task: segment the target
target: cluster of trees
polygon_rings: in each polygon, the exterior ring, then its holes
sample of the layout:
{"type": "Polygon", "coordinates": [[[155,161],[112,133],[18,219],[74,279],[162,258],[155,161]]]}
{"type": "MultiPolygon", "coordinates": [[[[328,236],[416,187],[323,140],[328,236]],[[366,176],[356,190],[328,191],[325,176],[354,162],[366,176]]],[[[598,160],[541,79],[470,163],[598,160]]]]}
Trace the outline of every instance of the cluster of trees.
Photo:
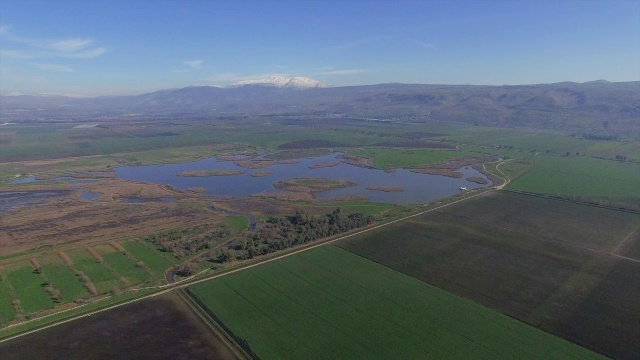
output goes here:
{"type": "Polygon", "coordinates": [[[365,216],[360,213],[354,213],[347,215],[342,214],[341,209],[337,209],[329,214],[316,216],[308,214],[306,211],[298,210],[294,216],[282,217],[272,217],[265,221],[258,223],[255,229],[247,232],[219,251],[213,260],[222,263],[234,260],[243,260],[293,247],[293,246],[305,244],[318,239],[338,234],[371,224],[375,219],[371,216],[365,216]]]}
{"type": "Polygon", "coordinates": [[[198,229],[182,229],[163,232],[151,235],[145,238],[149,241],[160,246],[163,251],[171,252],[176,257],[181,258],[190,256],[202,250],[211,248],[215,244],[221,240],[231,235],[231,231],[227,228],[218,228],[214,230],[204,233],[198,229]]]}

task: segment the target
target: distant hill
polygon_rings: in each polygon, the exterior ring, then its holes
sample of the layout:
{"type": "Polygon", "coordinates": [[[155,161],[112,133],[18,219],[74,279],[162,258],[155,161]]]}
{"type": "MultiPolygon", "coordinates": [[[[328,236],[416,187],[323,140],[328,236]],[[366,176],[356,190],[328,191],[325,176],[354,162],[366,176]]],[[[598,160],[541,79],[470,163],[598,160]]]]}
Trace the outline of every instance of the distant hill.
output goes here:
{"type": "Polygon", "coordinates": [[[285,115],[300,117],[355,117],[384,120],[430,122],[453,122],[484,126],[523,127],[541,129],[550,129],[604,136],[640,137],[640,82],[618,82],[596,81],[585,83],[566,82],[550,84],[507,86],[389,84],[341,87],[322,87],[308,79],[271,79],[278,84],[245,83],[225,88],[201,86],[159,91],[135,96],[84,98],[57,96],[0,96],[0,115],[4,122],[94,120],[135,115],[144,117],[166,115],[217,119],[230,116],[285,115]]]}

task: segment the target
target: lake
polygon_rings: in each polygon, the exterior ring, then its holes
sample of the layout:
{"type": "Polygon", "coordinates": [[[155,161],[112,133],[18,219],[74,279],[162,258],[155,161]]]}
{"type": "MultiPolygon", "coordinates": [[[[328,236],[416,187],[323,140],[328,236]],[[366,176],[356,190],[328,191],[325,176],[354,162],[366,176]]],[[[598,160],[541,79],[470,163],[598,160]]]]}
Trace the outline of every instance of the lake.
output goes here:
{"type": "Polygon", "coordinates": [[[312,169],[313,164],[320,162],[339,162],[341,153],[333,153],[323,156],[301,159],[296,163],[282,163],[259,169],[245,169],[229,161],[220,161],[214,157],[192,162],[157,165],[120,167],[115,169],[116,177],[123,179],[144,182],[166,184],[181,190],[199,187],[206,189],[207,195],[247,196],[283,192],[273,186],[274,182],[291,178],[321,178],[344,179],[356,182],[357,186],[326,191],[315,194],[318,199],[357,195],[365,196],[371,201],[398,204],[414,204],[423,203],[451,196],[460,192],[460,187],[471,189],[491,186],[469,182],[464,178],[473,176],[487,178],[478,171],[470,167],[465,167],[458,170],[464,174],[463,178],[456,178],[434,175],[415,173],[405,169],[399,169],[391,173],[380,170],[360,167],[343,163],[337,166],[312,169]],[[228,176],[188,177],[176,176],[182,172],[196,170],[244,170],[244,174],[228,176]],[[401,187],[405,190],[401,192],[385,192],[366,189],[370,186],[401,187]],[[274,173],[263,177],[252,177],[250,173],[268,171],[274,173]]]}

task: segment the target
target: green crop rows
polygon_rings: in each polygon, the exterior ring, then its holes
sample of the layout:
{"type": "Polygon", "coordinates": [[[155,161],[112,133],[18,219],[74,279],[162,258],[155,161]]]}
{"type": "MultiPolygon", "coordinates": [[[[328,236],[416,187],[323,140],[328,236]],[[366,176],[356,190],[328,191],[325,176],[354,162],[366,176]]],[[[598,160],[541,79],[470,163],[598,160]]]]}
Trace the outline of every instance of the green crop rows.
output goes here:
{"type": "Polygon", "coordinates": [[[137,241],[131,241],[122,244],[123,247],[136,258],[140,260],[158,277],[162,277],[165,271],[173,265],[154,250],[137,241]]]}
{"type": "Polygon", "coordinates": [[[326,246],[273,262],[217,280],[193,286],[191,292],[238,337],[245,340],[258,356],[265,359],[282,358],[313,358],[322,359],[349,358],[538,358],[557,359],[578,358],[585,359],[598,357],[587,350],[472,302],[456,296],[334,246],[326,246]]]}

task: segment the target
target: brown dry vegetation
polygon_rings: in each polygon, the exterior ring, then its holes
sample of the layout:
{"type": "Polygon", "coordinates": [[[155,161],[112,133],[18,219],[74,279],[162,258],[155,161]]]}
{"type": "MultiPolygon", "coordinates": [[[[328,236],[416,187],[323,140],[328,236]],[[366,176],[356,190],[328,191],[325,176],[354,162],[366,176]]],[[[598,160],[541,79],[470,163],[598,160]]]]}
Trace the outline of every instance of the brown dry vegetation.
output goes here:
{"type": "Polygon", "coordinates": [[[467,181],[472,182],[483,185],[488,183],[488,182],[485,178],[472,176],[466,178],[467,181]]]}
{"type": "Polygon", "coordinates": [[[256,171],[249,174],[253,177],[263,177],[271,175],[275,172],[272,171],[256,171]]]}
{"type": "Polygon", "coordinates": [[[85,248],[87,251],[96,261],[100,263],[104,263],[104,260],[96,250],[89,246],[88,246],[85,248]]]}
{"type": "Polygon", "coordinates": [[[89,202],[75,198],[53,201],[41,205],[16,208],[3,215],[0,231],[0,256],[35,249],[47,248],[58,245],[64,244],[121,240],[168,229],[197,225],[213,227],[223,219],[223,215],[213,215],[203,207],[191,206],[177,202],[173,203],[149,202],[134,204],[117,201],[122,198],[139,197],[147,199],[157,199],[169,196],[178,199],[187,199],[195,201],[205,201],[196,194],[176,191],[167,186],[136,183],[118,180],[114,180],[81,186],[87,190],[104,194],[100,199],[89,202]]]}
{"type": "Polygon", "coordinates": [[[58,254],[59,256],[65,264],[66,265],[70,267],[72,267],[74,264],[71,258],[63,251],[59,251],[58,254]]]}
{"type": "Polygon", "coordinates": [[[273,184],[276,188],[287,191],[312,193],[325,191],[340,188],[355,186],[357,184],[348,180],[339,179],[317,178],[293,178],[275,182],[273,184]]]}
{"type": "Polygon", "coordinates": [[[298,205],[285,202],[273,201],[274,200],[257,197],[251,197],[249,198],[217,199],[215,203],[215,208],[231,213],[250,214],[257,216],[271,215],[272,216],[286,214],[293,214],[299,207],[298,205]]]}
{"type": "Polygon", "coordinates": [[[288,192],[284,193],[264,193],[251,195],[259,198],[270,199],[288,201],[303,201],[310,202],[314,201],[314,197],[312,193],[308,192],[288,192]]]}
{"type": "Polygon", "coordinates": [[[342,162],[356,166],[363,167],[371,167],[372,163],[372,159],[367,157],[352,155],[347,154],[343,154],[338,156],[338,158],[342,159],[342,162]]]}
{"type": "Polygon", "coordinates": [[[114,241],[109,242],[109,244],[119,252],[125,254],[127,253],[125,249],[118,243],[114,241]]]}
{"type": "Polygon", "coordinates": [[[318,168],[333,167],[337,166],[341,163],[337,162],[320,162],[316,163],[312,166],[309,168],[316,169],[318,168]]]}

